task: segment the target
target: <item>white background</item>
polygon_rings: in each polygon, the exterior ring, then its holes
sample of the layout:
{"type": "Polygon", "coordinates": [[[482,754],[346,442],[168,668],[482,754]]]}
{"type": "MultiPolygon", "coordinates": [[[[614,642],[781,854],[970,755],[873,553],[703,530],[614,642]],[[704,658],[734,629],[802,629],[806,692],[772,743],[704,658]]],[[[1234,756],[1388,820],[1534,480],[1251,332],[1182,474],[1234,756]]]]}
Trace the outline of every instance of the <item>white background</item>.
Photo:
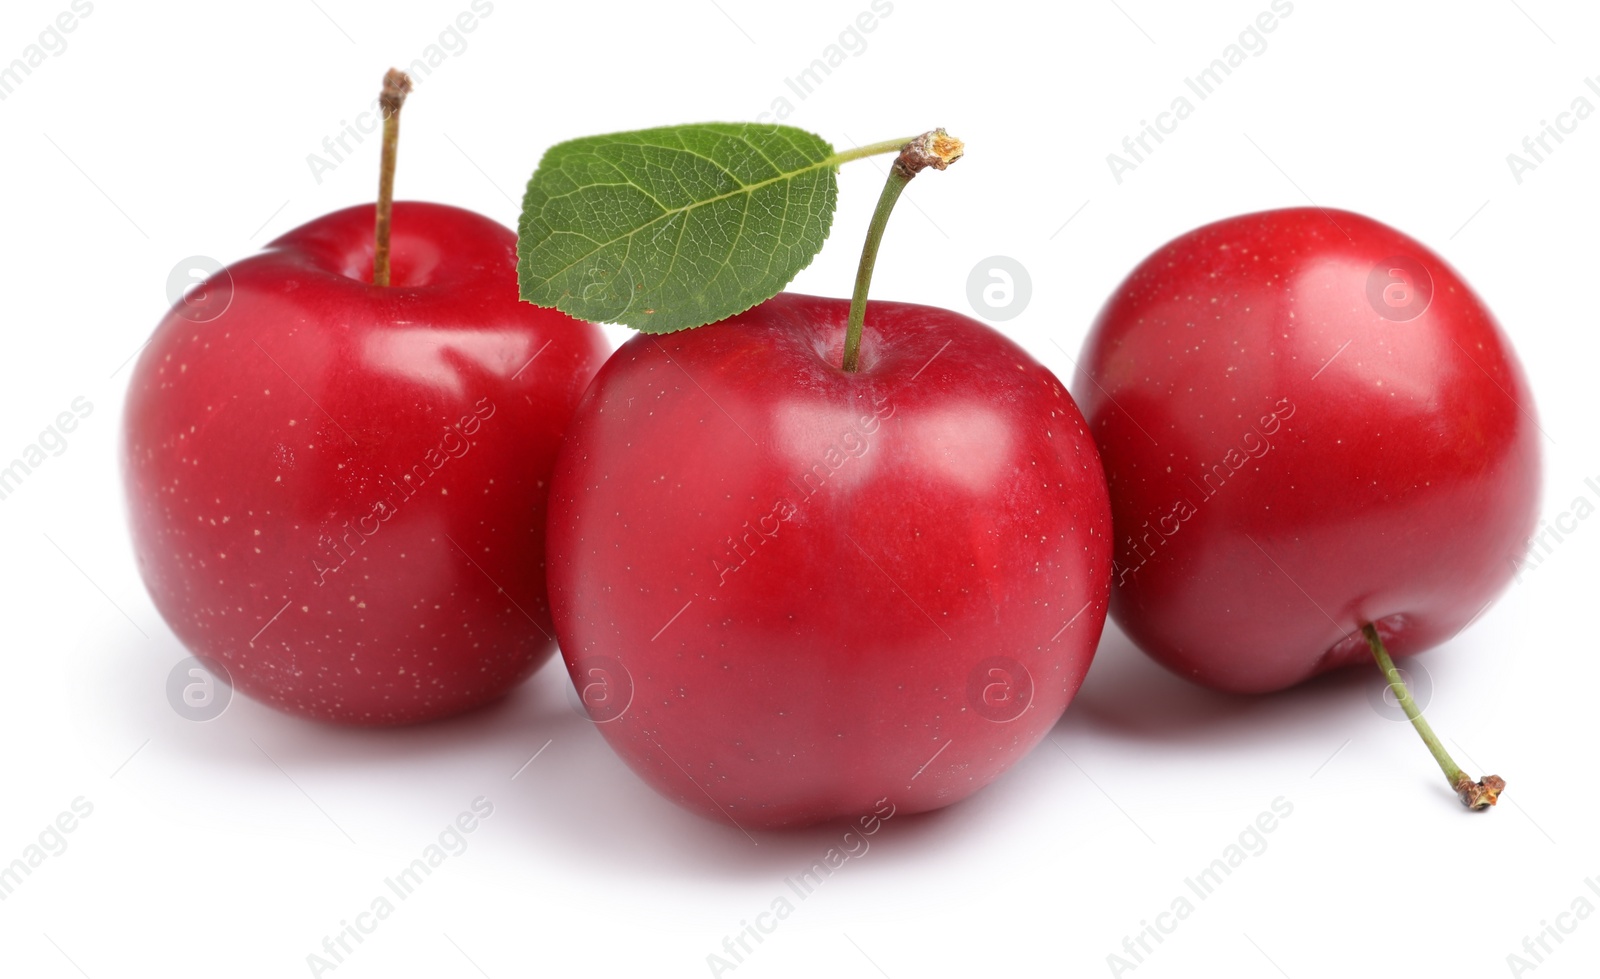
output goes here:
{"type": "MultiPolygon", "coordinates": [[[[0,508],[0,863],[10,862],[80,795],[94,812],[0,907],[0,971],[9,976],[290,976],[478,796],[492,800],[494,816],[335,972],[336,976],[709,976],[706,958],[838,839],[838,828],[756,837],[681,811],[638,782],[568,705],[555,664],[497,706],[448,723],[375,733],[313,726],[240,699],[212,723],[184,721],[164,698],[166,674],[185,655],[145,596],[128,547],[115,450],[129,358],[165,311],[168,274],[187,255],[237,260],[291,227],[374,194],[376,141],[316,182],[305,158],[372,101],[383,69],[423,55],[469,0],[97,3],[61,51],[0,102],[0,459],[10,460],[79,395],[95,412],[0,508]]],[[[937,4],[898,0],[855,54],[803,101],[784,86],[868,7],[867,0],[532,4],[498,0],[462,49],[421,81],[407,108],[398,195],[472,207],[514,226],[521,189],[545,146],[571,136],[677,122],[750,119],[788,95],[794,123],[848,146],[946,125],[970,146],[957,168],[917,180],[890,228],[873,295],[968,310],[967,275],[989,255],[1013,256],[1032,273],[1032,304],[1004,328],[1065,378],[1094,312],[1135,262],[1176,233],[1234,213],[1307,202],[1360,210],[1409,232],[1444,254],[1495,308],[1525,362],[1548,436],[1543,514],[1554,519],[1600,475],[1596,446],[1595,224],[1600,118],[1587,120],[1518,184],[1505,157],[1580,95],[1600,63],[1593,6],[1542,0],[1404,3],[1299,0],[1267,42],[1119,185],[1105,159],[1268,7],[1267,0],[937,4]]],[[[1414,733],[1370,706],[1377,671],[1328,678],[1271,698],[1232,699],[1186,685],[1145,660],[1115,629],[1053,737],[985,792],[938,815],[893,820],[729,976],[1111,975],[1107,960],[1280,795],[1294,807],[1267,842],[1130,974],[1158,976],[1508,975],[1508,955],[1583,895],[1600,908],[1593,758],[1598,521],[1589,521],[1461,636],[1416,661],[1432,679],[1430,718],[1468,769],[1499,772],[1511,785],[1497,810],[1472,816],[1456,804],[1414,733]]],[[[845,168],[833,240],[795,288],[845,296],[881,173],[878,160],[845,168]]],[[[0,10],[0,64],[20,55],[68,0],[8,0],[0,10]]],[[[1599,915],[1581,920],[1536,970],[1538,978],[1597,974],[1599,915]]]]}

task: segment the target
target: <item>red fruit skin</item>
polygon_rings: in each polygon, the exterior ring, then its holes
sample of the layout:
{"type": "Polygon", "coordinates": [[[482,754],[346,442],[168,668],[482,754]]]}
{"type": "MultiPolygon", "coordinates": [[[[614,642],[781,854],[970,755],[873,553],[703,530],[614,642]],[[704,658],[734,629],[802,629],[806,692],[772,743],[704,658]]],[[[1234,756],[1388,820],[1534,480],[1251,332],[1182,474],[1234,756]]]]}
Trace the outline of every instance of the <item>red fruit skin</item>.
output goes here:
{"type": "Polygon", "coordinates": [[[1277,691],[1339,666],[1372,660],[1359,628],[1372,621],[1394,656],[1416,654],[1447,640],[1469,623],[1510,581],[1534,523],[1540,484],[1540,448],[1533,399],[1512,348],[1486,306],[1437,254],[1396,230],[1352,212],[1297,208],[1243,215],[1206,226],[1170,241],[1136,268],[1109,299],[1087,340],[1075,384],[1105,464],[1118,534],[1111,615],[1139,647],[1175,672],[1205,686],[1236,693],[1277,691]],[[1388,273],[1394,256],[1420,263],[1432,279],[1432,298],[1418,317],[1396,320],[1379,313],[1411,317],[1423,292],[1388,273]],[[1390,291],[1368,298],[1373,268],[1390,291]]]}
{"type": "Polygon", "coordinates": [[[999,776],[1048,733],[1080,685],[1102,629],[1109,586],[1110,507],[1093,442],[1064,385],[1020,348],[984,324],[946,310],[891,302],[869,302],[859,372],[839,369],[849,303],[843,300],[782,293],[739,316],[691,331],[631,339],[606,363],[578,409],[552,483],[549,538],[551,596],[560,646],[581,696],[611,746],[650,785],[695,813],[746,829],[795,826],[882,810],[918,812],[956,803],[999,776]]]}
{"type": "Polygon", "coordinates": [[[290,714],[357,725],[392,725],[444,717],[497,699],[544,662],[554,650],[542,562],[548,477],[566,423],[607,349],[598,327],[518,301],[514,233],[481,215],[436,203],[396,202],[393,213],[391,288],[372,287],[374,206],[363,205],[332,213],[298,228],[208,280],[194,304],[180,303],[163,319],[132,374],[124,419],[123,470],[135,551],[146,586],[167,623],[196,657],[225,666],[235,688],[290,714]]]}

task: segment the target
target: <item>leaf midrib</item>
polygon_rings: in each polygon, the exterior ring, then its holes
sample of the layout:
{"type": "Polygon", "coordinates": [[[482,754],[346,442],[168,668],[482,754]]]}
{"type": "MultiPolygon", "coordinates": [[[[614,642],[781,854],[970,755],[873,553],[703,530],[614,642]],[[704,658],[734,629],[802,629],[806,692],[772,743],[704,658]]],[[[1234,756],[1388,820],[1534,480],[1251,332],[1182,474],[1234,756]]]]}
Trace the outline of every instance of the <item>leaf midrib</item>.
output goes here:
{"type": "MultiPolygon", "coordinates": [[[[576,258],[566,266],[551,275],[537,280],[540,286],[548,285],[597,253],[618,243],[631,238],[664,219],[690,212],[697,208],[707,206],[736,197],[742,194],[746,195],[780,182],[789,181],[824,167],[836,165],[837,153],[798,169],[786,172],[752,184],[741,184],[739,188],[722,194],[665,211],[641,225],[610,240],[597,244],[595,248],[576,258]]],[[[654,201],[654,196],[645,188],[631,180],[625,180],[618,184],[586,184],[567,194],[547,198],[547,202],[579,194],[591,188],[605,186],[630,186],[654,201]]],[[[663,148],[686,153],[706,161],[724,172],[729,172],[717,162],[692,151],[641,143],[637,144],[611,144],[655,148],[663,148]]],[[[537,243],[534,248],[558,234],[577,234],[573,232],[559,232],[553,230],[537,243]]],[[[550,226],[541,213],[541,221],[550,226]]]]}

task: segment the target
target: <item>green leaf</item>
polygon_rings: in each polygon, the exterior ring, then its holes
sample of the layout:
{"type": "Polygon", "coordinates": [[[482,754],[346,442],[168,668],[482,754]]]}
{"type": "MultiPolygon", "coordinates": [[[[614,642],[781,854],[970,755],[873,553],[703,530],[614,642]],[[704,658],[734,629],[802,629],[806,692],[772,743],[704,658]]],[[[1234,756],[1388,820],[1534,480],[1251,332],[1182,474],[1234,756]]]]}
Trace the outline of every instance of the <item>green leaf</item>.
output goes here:
{"type": "Polygon", "coordinates": [[[518,263],[521,298],[538,305],[556,307],[580,319],[623,324],[648,333],[664,333],[725,319],[775,295],[814,258],[829,233],[837,197],[837,165],[859,152],[836,155],[826,140],[800,129],[778,125],[712,123],[667,127],[577,139],[549,148],[527,186],[519,228],[518,263]]]}

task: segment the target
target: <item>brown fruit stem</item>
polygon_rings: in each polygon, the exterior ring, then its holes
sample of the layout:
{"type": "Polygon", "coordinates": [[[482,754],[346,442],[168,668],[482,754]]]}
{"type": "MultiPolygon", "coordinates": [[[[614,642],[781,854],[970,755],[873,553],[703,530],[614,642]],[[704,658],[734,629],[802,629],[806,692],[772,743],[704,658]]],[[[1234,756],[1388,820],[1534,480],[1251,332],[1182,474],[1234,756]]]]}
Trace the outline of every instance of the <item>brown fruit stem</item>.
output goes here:
{"type": "Polygon", "coordinates": [[[379,185],[376,215],[373,285],[387,287],[390,283],[390,232],[399,129],[399,113],[412,87],[409,75],[392,67],[385,75],[379,100],[384,120],[379,185]]]}

